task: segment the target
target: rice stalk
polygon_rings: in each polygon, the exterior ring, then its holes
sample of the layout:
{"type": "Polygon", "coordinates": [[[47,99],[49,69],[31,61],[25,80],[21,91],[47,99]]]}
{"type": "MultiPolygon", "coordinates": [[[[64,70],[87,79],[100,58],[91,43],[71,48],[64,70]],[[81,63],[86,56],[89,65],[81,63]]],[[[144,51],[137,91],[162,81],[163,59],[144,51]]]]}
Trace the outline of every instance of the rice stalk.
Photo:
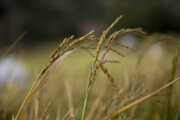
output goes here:
{"type": "MultiPolygon", "coordinates": [[[[24,107],[28,102],[37,92],[46,81],[48,77],[56,67],[59,63],[59,59],[60,60],[70,52],[70,53],[74,50],[81,47],[80,45],[84,45],[82,47],[86,48],[85,44],[92,42],[92,41],[97,43],[96,51],[95,55],[91,54],[94,58],[94,60],[91,69],[89,73],[88,80],[84,102],[81,118],[81,120],[85,120],[84,119],[86,108],[88,97],[94,82],[95,82],[95,78],[98,70],[100,67],[110,81],[112,85],[118,93],[119,89],[113,78],[108,72],[107,68],[106,68],[102,65],[106,62],[118,62],[116,61],[111,61],[105,60],[105,57],[109,51],[111,51],[115,53],[124,57],[124,55],[110,47],[112,46],[115,39],[119,36],[123,34],[128,33],[137,34],[138,36],[142,36],[146,34],[140,29],[142,28],[130,29],[122,29],[114,33],[107,39],[106,38],[107,35],[111,29],[122,17],[123,16],[120,16],[103,32],[100,38],[95,38],[92,34],[94,31],[89,32],[89,33],[82,37],[73,41],[70,40],[72,40],[74,36],[68,37],[70,38],[65,38],[61,44],[54,51],[50,56],[48,61],[46,65],[45,65],[37,78],[28,92],[15,118],[15,120],[17,120],[24,107]],[[105,50],[101,58],[99,57],[102,50],[105,50]]],[[[124,45],[118,44],[116,44],[126,48],[132,50],[132,49],[124,45]]]]}
{"type": "Polygon", "coordinates": [[[62,43],[61,41],[61,43],[55,51],[54,49],[54,51],[50,57],[50,59],[54,57],[61,49],[61,48],[71,40],[74,38],[74,35],[70,36],[72,37],[66,38],[64,39],[62,43]]]}
{"type": "Polygon", "coordinates": [[[111,84],[114,88],[117,93],[118,94],[119,94],[119,90],[118,86],[115,82],[112,76],[109,74],[108,69],[107,69],[102,65],[101,64],[101,69],[109,80],[111,84]]]}
{"type": "Polygon", "coordinates": [[[100,38],[96,51],[96,54],[95,55],[93,64],[88,77],[88,82],[85,96],[83,108],[81,118],[81,120],[84,120],[84,118],[86,107],[89,94],[90,91],[92,86],[92,82],[93,82],[96,75],[97,70],[99,66],[99,64],[96,64],[98,60],[99,54],[101,50],[100,50],[102,47],[104,40],[106,36],[110,30],[122,17],[121,15],[120,17],[119,17],[111,24],[109,28],[107,28],[107,30],[103,32],[101,37],[100,38]]]}
{"type": "MultiPolygon", "coordinates": [[[[133,29],[122,29],[112,34],[109,38],[108,40],[107,38],[107,43],[106,40],[105,39],[106,35],[113,26],[117,23],[119,19],[123,17],[119,17],[115,22],[113,22],[111,26],[105,31],[103,33],[101,37],[100,38],[99,42],[97,46],[96,53],[94,57],[94,62],[92,66],[91,70],[88,77],[88,83],[85,96],[84,104],[82,114],[81,120],[84,120],[84,116],[86,107],[87,101],[89,94],[90,91],[92,87],[93,82],[94,84],[96,74],[98,69],[104,61],[105,56],[109,51],[110,50],[118,54],[119,55],[123,56],[122,54],[117,51],[112,49],[111,46],[111,45],[115,39],[117,37],[122,34],[127,33],[133,33],[138,35],[147,34],[141,31],[143,30],[139,28],[133,29]],[[100,61],[99,62],[98,58],[100,52],[100,49],[104,48],[103,47],[106,48],[106,50],[102,56],[100,61]],[[105,41],[107,45],[105,45],[105,47],[104,46],[105,43],[105,41]]],[[[106,75],[108,75],[107,77],[109,78],[111,83],[112,83],[113,87],[115,87],[117,92],[118,91],[120,90],[116,89],[118,88],[114,81],[110,75],[111,74],[107,74],[107,71],[104,71],[106,75]]]]}
{"type": "MultiPolygon", "coordinates": [[[[49,69],[53,64],[58,59],[63,55],[69,50],[71,50],[72,47],[80,42],[87,40],[88,40],[89,36],[95,31],[92,31],[90,32],[86,35],[76,40],[75,40],[69,44],[66,43],[71,40],[73,37],[74,36],[69,37],[71,38],[65,39],[64,40],[59,46],[51,55],[48,62],[43,68],[36,80],[34,82],[32,86],[28,92],[22,104],[21,105],[20,109],[19,109],[17,114],[15,118],[15,120],[17,120],[24,107],[26,104],[31,98],[38,90],[42,85],[45,81],[46,79],[42,79],[42,80],[39,84],[36,90],[35,88],[35,91],[33,91],[35,87],[36,87],[38,83],[41,79],[45,72],[49,70],[49,69]]],[[[45,77],[46,78],[48,77],[48,74],[46,74],[45,77]]]]}
{"type": "MultiPolygon", "coordinates": [[[[104,63],[108,62],[119,63],[119,61],[109,61],[105,60],[102,65],[101,63],[100,66],[101,69],[104,73],[114,88],[117,93],[119,94],[119,90],[118,86],[115,82],[112,76],[108,73],[108,69],[103,66],[104,63]]],[[[88,52],[93,58],[95,56],[88,50],[84,48],[84,50],[88,52]]],[[[99,59],[98,62],[100,62],[99,59]]]]}

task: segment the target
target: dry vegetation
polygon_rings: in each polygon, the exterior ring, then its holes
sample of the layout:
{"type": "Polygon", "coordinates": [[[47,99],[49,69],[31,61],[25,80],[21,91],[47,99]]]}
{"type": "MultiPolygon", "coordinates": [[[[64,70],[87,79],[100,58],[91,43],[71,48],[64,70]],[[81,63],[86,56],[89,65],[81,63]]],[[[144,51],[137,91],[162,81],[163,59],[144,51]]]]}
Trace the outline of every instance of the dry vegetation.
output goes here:
{"type": "MultiPolygon", "coordinates": [[[[28,91],[24,100],[22,100],[24,94],[24,90],[16,90],[16,87],[6,87],[2,88],[0,102],[0,119],[27,120],[68,120],[72,119],[77,120],[116,120],[135,120],[139,119],[152,120],[180,120],[180,95],[178,95],[179,88],[177,87],[179,84],[179,63],[178,59],[180,50],[180,46],[178,49],[178,37],[173,37],[166,35],[147,35],[141,28],[129,29],[121,29],[111,34],[110,30],[118,23],[122,16],[120,16],[104,31],[100,37],[94,36],[92,31],[82,37],[76,39],[72,36],[64,39],[58,47],[51,54],[48,61],[43,68],[33,83],[32,87],[28,91]],[[117,39],[125,34],[133,34],[142,40],[141,44],[137,50],[136,50],[120,43],[117,39]],[[151,46],[160,41],[165,46],[166,50],[163,56],[157,60],[152,59],[148,52],[151,46]]],[[[41,58],[40,63],[44,63],[45,60],[41,58]]],[[[26,62],[28,63],[26,59],[22,58],[26,62]]]]}

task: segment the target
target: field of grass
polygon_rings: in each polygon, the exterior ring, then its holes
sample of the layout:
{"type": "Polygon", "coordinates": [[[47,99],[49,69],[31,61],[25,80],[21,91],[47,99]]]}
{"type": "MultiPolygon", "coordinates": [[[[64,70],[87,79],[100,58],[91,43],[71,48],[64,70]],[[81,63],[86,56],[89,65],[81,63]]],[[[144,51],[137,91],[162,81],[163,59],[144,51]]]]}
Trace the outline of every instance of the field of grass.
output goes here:
{"type": "Polygon", "coordinates": [[[27,80],[20,85],[16,84],[6,85],[0,88],[0,120],[49,120],[109,120],[180,120],[180,84],[179,80],[180,74],[180,65],[179,54],[180,48],[178,48],[180,38],[178,35],[174,36],[158,34],[147,35],[140,29],[122,29],[111,36],[108,33],[110,29],[119,20],[117,20],[99,37],[92,36],[92,32],[78,39],[67,38],[59,47],[57,44],[45,44],[31,50],[24,50],[17,55],[18,59],[25,64],[31,74],[29,75],[27,80]],[[141,41],[138,46],[138,47],[133,50],[127,46],[123,46],[118,39],[123,34],[136,34],[141,41]],[[152,46],[161,44],[160,48],[164,48],[158,56],[152,56],[160,49],[152,46]],[[38,81],[33,86],[34,81],[38,81]]]}

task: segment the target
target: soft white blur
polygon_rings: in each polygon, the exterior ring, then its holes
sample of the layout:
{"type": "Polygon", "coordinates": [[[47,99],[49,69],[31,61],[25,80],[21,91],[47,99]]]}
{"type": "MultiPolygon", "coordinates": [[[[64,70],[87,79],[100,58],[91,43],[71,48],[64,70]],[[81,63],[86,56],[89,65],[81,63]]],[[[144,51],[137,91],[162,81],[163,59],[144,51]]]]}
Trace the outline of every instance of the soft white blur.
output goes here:
{"type": "Polygon", "coordinates": [[[2,84],[15,85],[21,85],[26,78],[27,80],[27,77],[28,73],[26,67],[22,64],[24,63],[22,63],[16,59],[15,55],[9,55],[5,57],[0,60],[0,86],[4,85],[2,84]]]}

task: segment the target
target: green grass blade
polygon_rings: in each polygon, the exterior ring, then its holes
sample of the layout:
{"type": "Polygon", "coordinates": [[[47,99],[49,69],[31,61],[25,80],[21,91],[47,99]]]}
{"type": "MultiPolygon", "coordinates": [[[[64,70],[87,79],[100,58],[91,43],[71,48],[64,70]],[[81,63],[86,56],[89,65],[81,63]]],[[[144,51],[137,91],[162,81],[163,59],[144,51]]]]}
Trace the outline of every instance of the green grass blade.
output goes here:
{"type": "MultiPolygon", "coordinates": [[[[172,63],[172,67],[170,77],[168,81],[168,82],[172,82],[175,77],[176,70],[177,68],[177,64],[180,53],[180,44],[175,55],[173,58],[172,63]]],[[[168,88],[167,99],[167,105],[166,116],[167,114],[166,120],[171,120],[171,101],[173,89],[173,86],[171,86],[168,88]]]]}
{"type": "Polygon", "coordinates": [[[12,51],[13,48],[18,44],[20,40],[22,40],[26,33],[27,32],[23,32],[12,44],[8,47],[6,51],[1,54],[3,55],[0,55],[0,57],[4,57],[5,56],[11,51],[12,51]]]}

